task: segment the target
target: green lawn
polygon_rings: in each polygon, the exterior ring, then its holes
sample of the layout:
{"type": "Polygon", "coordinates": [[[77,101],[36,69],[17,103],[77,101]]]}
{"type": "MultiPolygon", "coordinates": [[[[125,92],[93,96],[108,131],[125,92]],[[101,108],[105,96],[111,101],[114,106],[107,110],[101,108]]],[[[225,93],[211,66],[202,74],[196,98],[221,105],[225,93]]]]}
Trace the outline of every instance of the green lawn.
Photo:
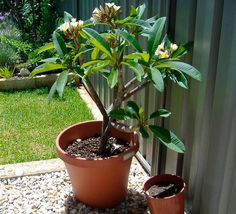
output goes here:
{"type": "Polygon", "coordinates": [[[48,105],[48,89],[43,88],[43,89],[9,92],[0,92],[0,164],[22,162],[54,158],[56,157],[55,146],[54,147],[56,137],[61,130],[70,125],[85,120],[90,120],[93,118],[91,113],[86,106],[86,105],[79,96],[77,90],[66,88],[63,100],[57,98],[52,100],[52,102],[48,105]]]}

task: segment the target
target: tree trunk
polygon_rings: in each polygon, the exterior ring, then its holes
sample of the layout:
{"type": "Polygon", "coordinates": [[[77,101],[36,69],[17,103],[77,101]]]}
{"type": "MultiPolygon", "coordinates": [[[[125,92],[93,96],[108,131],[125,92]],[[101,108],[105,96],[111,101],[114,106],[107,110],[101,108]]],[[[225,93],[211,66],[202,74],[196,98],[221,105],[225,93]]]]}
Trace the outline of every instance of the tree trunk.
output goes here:
{"type": "MultiPolygon", "coordinates": [[[[123,101],[124,97],[124,92],[125,92],[124,88],[123,75],[122,71],[122,67],[120,66],[118,70],[118,87],[116,87],[117,92],[113,104],[113,109],[118,108],[120,107],[123,101]]],[[[111,126],[112,118],[109,117],[108,123],[107,121],[103,121],[103,131],[102,136],[100,141],[99,150],[99,154],[104,154],[106,150],[107,141],[109,137],[111,126]]]]}

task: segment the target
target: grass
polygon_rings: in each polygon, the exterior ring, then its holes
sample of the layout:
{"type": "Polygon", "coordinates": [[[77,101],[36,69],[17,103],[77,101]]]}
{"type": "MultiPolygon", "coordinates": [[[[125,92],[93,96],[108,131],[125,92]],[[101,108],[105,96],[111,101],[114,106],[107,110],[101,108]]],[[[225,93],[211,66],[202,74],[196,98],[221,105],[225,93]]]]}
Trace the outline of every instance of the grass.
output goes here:
{"type": "Polygon", "coordinates": [[[37,160],[48,159],[57,157],[55,150],[55,138],[61,130],[72,124],[82,121],[93,119],[91,112],[88,109],[86,105],[79,96],[76,89],[72,89],[66,88],[64,98],[61,100],[57,98],[52,100],[52,102],[48,105],[48,89],[44,88],[42,89],[30,90],[11,92],[0,92],[0,164],[23,162],[37,160]]]}

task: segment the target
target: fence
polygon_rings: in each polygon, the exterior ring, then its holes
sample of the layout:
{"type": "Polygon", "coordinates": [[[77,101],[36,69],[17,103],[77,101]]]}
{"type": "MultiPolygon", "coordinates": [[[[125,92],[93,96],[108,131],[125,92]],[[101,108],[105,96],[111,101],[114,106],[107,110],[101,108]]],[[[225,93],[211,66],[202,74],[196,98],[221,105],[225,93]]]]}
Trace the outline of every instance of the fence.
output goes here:
{"type": "MultiPolygon", "coordinates": [[[[150,112],[160,106],[165,107],[172,112],[171,118],[161,123],[175,132],[186,144],[186,155],[179,155],[164,148],[153,139],[148,142],[141,142],[139,157],[144,165],[151,174],[166,172],[179,174],[186,180],[188,188],[187,199],[187,209],[194,214],[231,214],[236,213],[236,139],[236,98],[235,94],[236,88],[236,53],[234,47],[236,47],[236,1],[228,0],[214,0],[210,1],[198,0],[164,0],[128,1],[120,0],[115,3],[122,6],[124,15],[128,12],[131,5],[137,6],[141,3],[146,3],[147,9],[145,16],[150,16],[156,14],[167,17],[167,30],[175,40],[178,43],[194,40],[194,49],[190,58],[186,59],[202,72],[204,81],[201,83],[190,81],[190,91],[185,91],[175,86],[171,86],[167,94],[159,94],[151,86],[147,87],[134,98],[150,112]]],[[[62,1],[60,5],[74,15],[83,19],[89,18],[93,8],[105,2],[96,0],[82,0],[72,1],[62,1]]],[[[106,85],[104,90],[105,81],[95,76],[93,82],[105,104],[109,104],[112,96],[106,85]]],[[[127,74],[127,79],[131,77],[127,74]]]]}

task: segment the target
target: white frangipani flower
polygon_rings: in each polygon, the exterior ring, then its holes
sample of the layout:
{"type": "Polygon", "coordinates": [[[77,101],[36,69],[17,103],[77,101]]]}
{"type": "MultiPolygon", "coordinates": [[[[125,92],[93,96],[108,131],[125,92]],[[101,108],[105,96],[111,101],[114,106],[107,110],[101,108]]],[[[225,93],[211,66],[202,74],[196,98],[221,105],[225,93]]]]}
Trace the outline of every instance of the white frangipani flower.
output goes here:
{"type": "Polygon", "coordinates": [[[171,51],[173,52],[178,49],[178,45],[177,45],[173,43],[171,43],[170,46],[171,51]]]}
{"type": "Polygon", "coordinates": [[[120,6],[114,5],[113,7],[115,11],[118,11],[120,8],[120,6]]]}
{"type": "Polygon", "coordinates": [[[164,42],[163,42],[159,45],[158,46],[157,50],[162,51],[160,50],[164,51],[165,47],[164,49],[164,42]]]}
{"type": "Polygon", "coordinates": [[[163,58],[169,58],[170,57],[170,53],[169,50],[165,50],[164,42],[163,42],[159,45],[158,46],[158,47],[156,51],[155,50],[155,55],[159,57],[158,58],[162,59],[163,58]]]}
{"type": "Polygon", "coordinates": [[[84,25],[84,21],[83,20],[79,20],[78,23],[79,27],[82,27],[84,25]]]}
{"type": "Polygon", "coordinates": [[[69,22],[67,22],[63,23],[63,24],[59,26],[59,28],[62,32],[66,32],[69,28],[70,27],[69,22]]]}
{"type": "Polygon", "coordinates": [[[93,11],[94,15],[96,12],[96,14],[100,12],[101,11],[97,8],[96,7],[93,11]]]}
{"type": "Polygon", "coordinates": [[[105,5],[109,7],[112,7],[116,4],[112,3],[105,3],[105,5]]]}

